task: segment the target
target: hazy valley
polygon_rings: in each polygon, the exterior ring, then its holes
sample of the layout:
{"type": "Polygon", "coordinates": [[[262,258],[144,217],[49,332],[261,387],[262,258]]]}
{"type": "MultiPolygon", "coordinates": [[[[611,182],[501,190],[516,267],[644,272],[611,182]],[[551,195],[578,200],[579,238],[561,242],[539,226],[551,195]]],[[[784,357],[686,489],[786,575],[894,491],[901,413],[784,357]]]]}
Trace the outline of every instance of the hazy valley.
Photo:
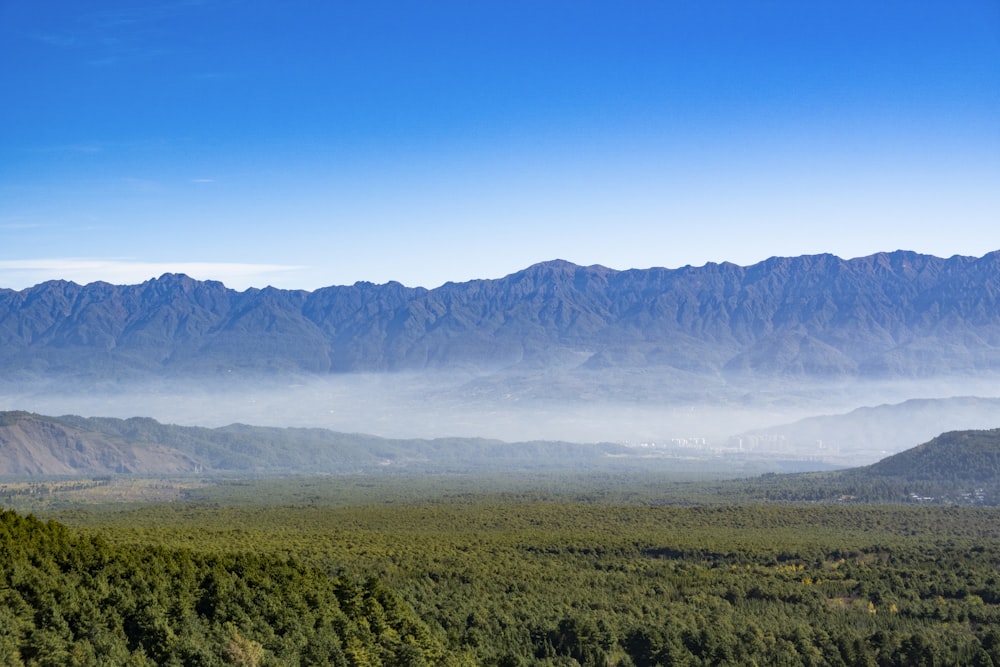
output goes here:
{"type": "Polygon", "coordinates": [[[459,437],[503,440],[665,445],[686,440],[713,449],[841,463],[871,462],[952,429],[992,427],[1000,356],[1000,254],[943,259],[907,251],[846,260],[827,255],[774,259],[747,267],[731,265],[620,271],[556,261],[533,266],[500,279],[447,284],[433,290],[366,283],[307,292],[270,289],[235,290],[173,274],[132,286],[51,282],[21,291],[0,290],[0,409],[100,417],[150,417],[167,424],[214,427],[240,423],[260,426],[318,428],[398,439],[459,437]]]}
{"type": "Polygon", "coordinates": [[[944,260],[905,252],[846,261],[827,256],[772,260],[753,267],[722,266],[626,272],[549,262],[504,278],[424,290],[363,284],[308,293],[266,289],[241,292],[171,274],[136,286],[46,284],[0,297],[0,621],[0,658],[15,664],[228,664],[649,666],[678,664],[989,665],[1000,662],[1000,593],[996,577],[1000,492],[998,255],[944,260]]]}

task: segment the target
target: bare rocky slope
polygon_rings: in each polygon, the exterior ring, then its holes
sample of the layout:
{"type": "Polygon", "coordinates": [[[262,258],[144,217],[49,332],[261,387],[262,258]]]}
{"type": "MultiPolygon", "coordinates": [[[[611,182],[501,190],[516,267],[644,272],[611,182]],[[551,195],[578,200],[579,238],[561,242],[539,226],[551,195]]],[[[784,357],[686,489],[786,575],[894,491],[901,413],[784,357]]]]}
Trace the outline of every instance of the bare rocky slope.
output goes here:
{"type": "Polygon", "coordinates": [[[215,429],[164,424],[149,418],[87,418],[71,415],[52,417],[21,411],[0,412],[0,476],[68,476],[122,474],[341,474],[408,471],[448,473],[493,470],[525,470],[590,468],[622,464],[619,457],[629,453],[625,447],[609,443],[589,445],[547,441],[511,443],[478,438],[390,439],[311,428],[270,428],[235,424],[215,429]]]}
{"type": "Polygon", "coordinates": [[[0,412],[0,475],[20,476],[27,475],[63,475],[125,473],[145,473],[149,474],[191,472],[198,470],[198,462],[192,457],[172,447],[142,439],[131,439],[64,424],[24,412],[0,412]]]}
{"type": "Polygon", "coordinates": [[[978,258],[957,256],[946,259],[899,251],[846,260],[830,255],[774,258],[746,268],[726,263],[684,268],[617,271],[598,266],[582,267],[561,260],[539,264],[500,279],[447,284],[431,290],[392,283],[327,287],[310,292],[267,288],[236,292],[219,283],[170,274],[132,286],[51,281],[22,291],[0,290],[0,371],[7,378],[66,375],[95,378],[141,378],[145,376],[212,375],[236,371],[314,373],[443,369],[543,368],[557,360],[597,372],[611,368],[662,369],[695,375],[904,378],[1000,371],[1000,251],[978,258]]]}

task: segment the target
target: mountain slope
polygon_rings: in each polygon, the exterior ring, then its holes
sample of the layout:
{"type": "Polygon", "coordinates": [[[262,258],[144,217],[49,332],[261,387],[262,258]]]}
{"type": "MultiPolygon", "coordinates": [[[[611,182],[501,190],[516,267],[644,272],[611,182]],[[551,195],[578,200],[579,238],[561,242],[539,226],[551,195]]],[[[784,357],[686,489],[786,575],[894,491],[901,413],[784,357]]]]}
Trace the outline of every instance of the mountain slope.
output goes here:
{"type": "Polygon", "coordinates": [[[24,412],[0,412],[0,475],[66,475],[143,472],[159,474],[195,471],[200,467],[198,461],[187,453],[154,441],[143,440],[131,441],[116,435],[67,425],[24,412]]]}
{"type": "Polygon", "coordinates": [[[55,373],[107,379],[189,374],[210,375],[234,371],[316,373],[467,368],[485,370],[506,367],[538,368],[557,362],[596,372],[611,368],[658,368],[709,375],[820,377],[908,377],[1000,371],[1000,251],[978,258],[957,256],[947,259],[901,251],[848,260],[826,255],[771,259],[746,268],[726,263],[693,267],[620,271],[553,260],[498,279],[446,284],[433,290],[366,283],[307,291],[252,289],[237,293],[219,283],[170,274],[133,286],[48,282],[23,291],[0,290],[0,371],[12,378],[55,373]]]}
{"type": "Polygon", "coordinates": [[[259,427],[236,424],[219,428],[187,427],[160,423],[150,418],[85,418],[76,416],[48,417],[21,411],[0,412],[0,475],[89,475],[114,473],[157,474],[208,473],[277,474],[300,473],[321,474],[401,470],[449,472],[466,472],[478,470],[570,469],[619,465],[609,457],[628,455],[627,448],[612,444],[580,444],[548,441],[511,443],[477,438],[389,439],[366,435],[340,433],[324,429],[259,427]]]}
{"type": "Polygon", "coordinates": [[[902,480],[962,484],[981,484],[996,487],[1000,486],[1000,429],[946,432],[923,444],[882,460],[868,467],[864,472],[870,476],[897,478],[902,480]]]}
{"type": "Polygon", "coordinates": [[[768,475],[743,483],[730,484],[724,491],[730,495],[770,501],[837,503],[843,502],[926,503],[956,505],[1000,505],[1000,428],[984,430],[948,431],[924,443],[888,457],[870,465],[837,471],[779,475],[768,475]]]}
{"type": "Polygon", "coordinates": [[[964,396],[932,399],[912,399],[899,403],[857,408],[848,413],[810,417],[788,424],[753,430],[741,435],[743,450],[752,450],[756,447],[776,449],[800,456],[821,455],[824,459],[850,465],[881,459],[888,453],[902,452],[917,442],[926,442],[944,431],[993,428],[1000,424],[1000,398],[964,396]]]}

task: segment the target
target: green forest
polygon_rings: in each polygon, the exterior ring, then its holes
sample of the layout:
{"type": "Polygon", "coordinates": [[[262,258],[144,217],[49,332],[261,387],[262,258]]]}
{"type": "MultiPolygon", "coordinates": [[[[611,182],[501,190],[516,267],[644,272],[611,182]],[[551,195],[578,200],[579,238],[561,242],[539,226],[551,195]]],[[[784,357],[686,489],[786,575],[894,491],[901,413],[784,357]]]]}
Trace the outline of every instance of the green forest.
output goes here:
{"type": "Polygon", "coordinates": [[[1000,509],[892,504],[777,504],[724,502],[684,504],[646,478],[630,493],[622,480],[512,479],[446,477],[229,480],[186,490],[177,500],[59,502],[57,489],[80,489],[66,483],[12,499],[27,504],[0,514],[0,665],[865,665],[1000,665],[1000,509]]]}

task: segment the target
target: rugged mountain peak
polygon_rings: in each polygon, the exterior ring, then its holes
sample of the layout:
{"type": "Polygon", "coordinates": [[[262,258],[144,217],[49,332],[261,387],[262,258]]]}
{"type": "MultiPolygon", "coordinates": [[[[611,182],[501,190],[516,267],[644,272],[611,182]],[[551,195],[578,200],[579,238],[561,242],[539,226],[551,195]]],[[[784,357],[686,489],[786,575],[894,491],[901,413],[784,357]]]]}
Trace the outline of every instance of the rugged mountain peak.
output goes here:
{"type": "Polygon", "coordinates": [[[600,368],[683,369],[718,374],[910,377],[973,372],[1000,372],[1000,251],[980,258],[953,257],[946,260],[906,250],[847,260],[829,254],[772,258],[745,268],[730,263],[624,271],[557,260],[539,263],[500,279],[450,283],[434,289],[408,288],[396,282],[322,288],[312,292],[269,288],[236,292],[219,283],[168,273],[137,286],[85,285],[55,281],[18,292],[0,291],[0,372],[9,374],[67,372],[98,375],[113,367],[116,373],[200,373],[231,369],[325,372],[514,366],[530,359],[535,369],[554,359],[579,359],[583,369],[588,359],[601,359],[600,368]]]}

